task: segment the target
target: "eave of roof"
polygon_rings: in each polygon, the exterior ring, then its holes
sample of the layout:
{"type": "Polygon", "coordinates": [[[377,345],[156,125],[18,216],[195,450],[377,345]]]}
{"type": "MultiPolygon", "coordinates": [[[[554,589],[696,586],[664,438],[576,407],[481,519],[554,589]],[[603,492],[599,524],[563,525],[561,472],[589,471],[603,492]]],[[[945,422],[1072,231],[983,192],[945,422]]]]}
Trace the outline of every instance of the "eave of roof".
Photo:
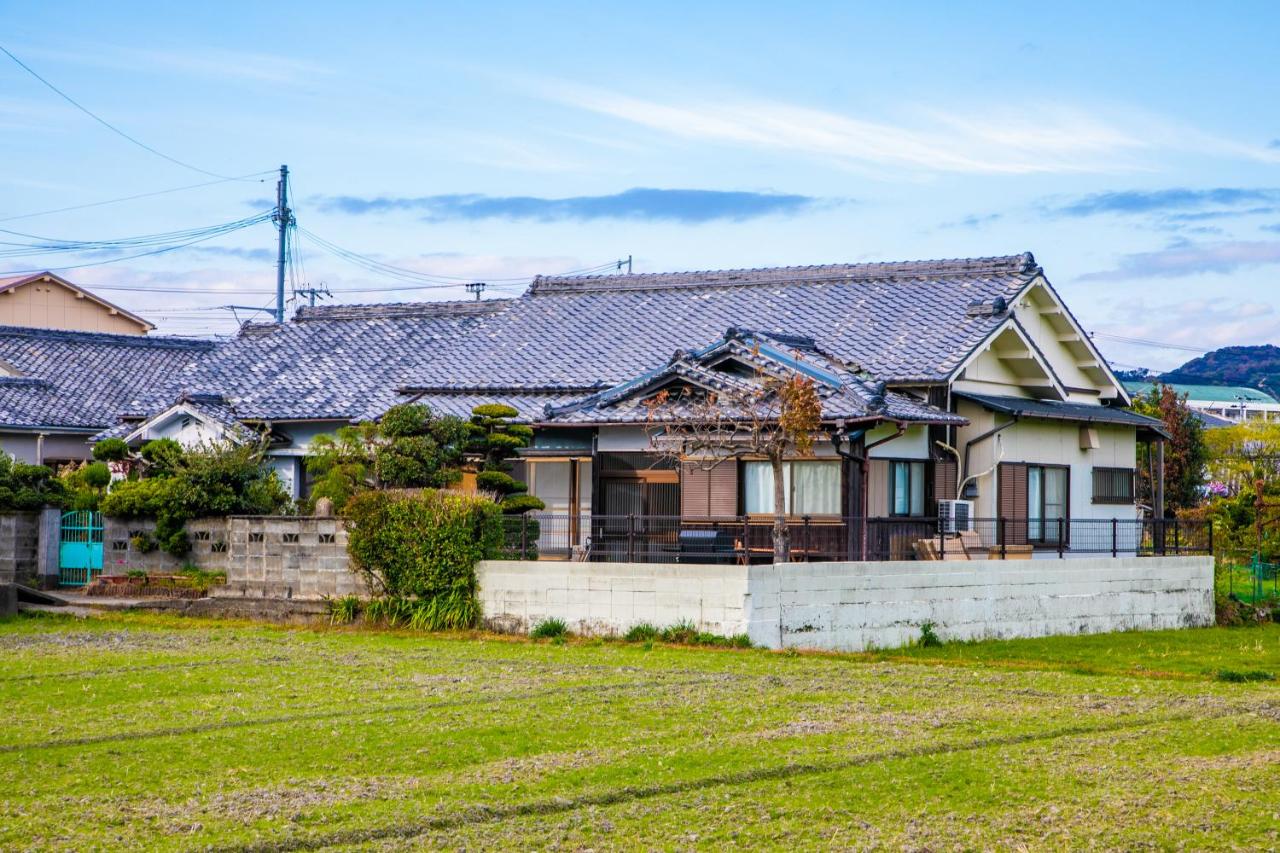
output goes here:
{"type": "Polygon", "coordinates": [[[1170,437],[1161,421],[1127,410],[1098,405],[978,394],[966,392],[956,392],[953,397],[972,401],[992,411],[1022,417],[1068,421],[1080,423],[1097,423],[1128,426],[1154,433],[1166,438],[1170,437]]]}

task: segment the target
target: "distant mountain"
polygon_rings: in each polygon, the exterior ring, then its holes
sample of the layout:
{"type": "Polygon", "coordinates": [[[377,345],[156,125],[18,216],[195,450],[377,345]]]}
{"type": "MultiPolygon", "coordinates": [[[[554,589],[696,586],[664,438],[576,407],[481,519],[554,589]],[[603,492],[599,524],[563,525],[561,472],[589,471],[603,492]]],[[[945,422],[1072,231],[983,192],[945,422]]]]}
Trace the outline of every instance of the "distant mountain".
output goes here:
{"type": "Polygon", "coordinates": [[[1245,386],[1257,388],[1280,397],[1280,347],[1272,345],[1255,346],[1236,346],[1219,349],[1189,361],[1179,367],[1160,376],[1163,381],[1189,384],[1203,384],[1245,386]]]}

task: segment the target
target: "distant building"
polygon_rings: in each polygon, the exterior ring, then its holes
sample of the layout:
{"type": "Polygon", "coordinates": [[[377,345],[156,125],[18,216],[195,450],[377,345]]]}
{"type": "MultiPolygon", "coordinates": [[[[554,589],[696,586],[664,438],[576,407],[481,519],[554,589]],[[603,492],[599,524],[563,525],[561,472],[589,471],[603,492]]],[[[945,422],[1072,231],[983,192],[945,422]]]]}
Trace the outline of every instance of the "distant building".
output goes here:
{"type": "Polygon", "coordinates": [[[131,335],[143,335],[155,328],[153,324],[134,314],[51,272],[43,272],[0,279],[0,326],[7,326],[131,335]]]}
{"type": "Polygon", "coordinates": [[[1258,389],[1240,386],[1228,386],[1170,383],[1147,380],[1139,381],[1126,380],[1123,384],[1131,395],[1145,394],[1156,384],[1167,384],[1180,396],[1186,396],[1189,408],[1205,416],[1201,420],[1209,427],[1218,427],[1250,420],[1280,420],[1280,400],[1258,389]]]}

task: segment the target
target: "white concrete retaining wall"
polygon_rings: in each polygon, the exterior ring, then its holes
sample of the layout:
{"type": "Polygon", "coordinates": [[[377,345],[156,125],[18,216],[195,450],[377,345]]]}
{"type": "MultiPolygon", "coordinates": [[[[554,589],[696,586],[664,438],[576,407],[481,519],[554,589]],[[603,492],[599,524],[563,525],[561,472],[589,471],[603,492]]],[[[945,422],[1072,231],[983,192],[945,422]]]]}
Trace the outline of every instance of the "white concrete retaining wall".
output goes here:
{"type": "Polygon", "coordinates": [[[689,620],[704,631],[728,636],[747,632],[749,597],[747,569],[739,566],[548,561],[483,561],[476,566],[485,620],[495,629],[523,633],[544,619],[561,618],[574,633],[601,635],[621,634],[637,624],[648,623],[661,628],[689,620]]]}
{"type": "Polygon", "coordinates": [[[918,639],[927,621],[943,640],[1023,637],[1200,626],[1213,624],[1213,563],[1210,557],[1077,559],[1058,561],[886,562],[801,563],[753,567],[533,561],[481,563],[478,568],[484,614],[494,628],[521,632],[545,618],[562,618],[573,632],[616,635],[641,622],[663,627],[688,620],[704,631],[727,635],[746,632],[757,645],[851,651],[904,646],[918,639]]]}

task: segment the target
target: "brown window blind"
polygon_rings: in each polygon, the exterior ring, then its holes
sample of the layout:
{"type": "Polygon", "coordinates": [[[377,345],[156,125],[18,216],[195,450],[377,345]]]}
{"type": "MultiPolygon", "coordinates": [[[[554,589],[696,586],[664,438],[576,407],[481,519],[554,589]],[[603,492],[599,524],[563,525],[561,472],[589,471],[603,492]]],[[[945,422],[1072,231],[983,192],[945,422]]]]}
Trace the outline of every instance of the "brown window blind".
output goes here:
{"type": "Polygon", "coordinates": [[[1004,528],[1005,541],[1009,544],[1027,544],[1027,465],[1023,463],[1000,463],[998,470],[998,493],[999,515],[1006,520],[1004,528]]]}
{"type": "Polygon", "coordinates": [[[681,466],[681,515],[685,518],[732,518],[738,514],[738,466],[736,460],[724,460],[709,468],[705,464],[685,462],[681,466]]]}
{"type": "Polygon", "coordinates": [[[934,461],[934,486],[933,491],[935,500],[953,500],[957,498],[956,492],[958,469],[956,461],[951,459],[942,459],[934,461]]]}

